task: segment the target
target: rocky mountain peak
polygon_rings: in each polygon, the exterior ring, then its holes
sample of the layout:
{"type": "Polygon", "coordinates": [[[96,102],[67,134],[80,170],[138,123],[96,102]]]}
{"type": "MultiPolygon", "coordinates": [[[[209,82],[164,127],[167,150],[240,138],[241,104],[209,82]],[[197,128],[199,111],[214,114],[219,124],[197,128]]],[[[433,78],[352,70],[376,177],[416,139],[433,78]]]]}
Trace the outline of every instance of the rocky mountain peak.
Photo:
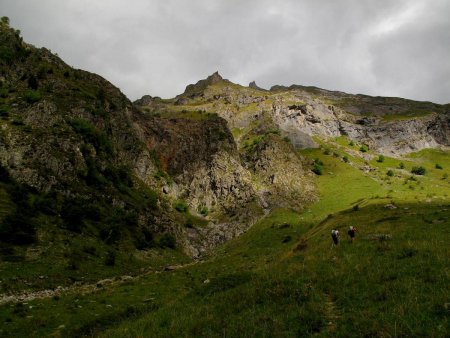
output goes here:
{"type": "Polygon", "coordinates": [[[249,83],[248,87],[253,89],[260,90],[264,90],[263,88],[259,87],[256,83],[256,81],[253,81],[249,83]]]}
{"type": "Polygon", "coordinates": [[[193,95],[197,95],[204,91],[207,87],[221,82],[222,81],[229,81],[222,78],[218,71],[216,71],[205,79],[201,80],[200,80],[195,84],[189,84],[186,88],[183,94],[184,95],[192,96],[193,95]]]}
{"type": "Polygon", "coordinates": [[[215,84],[223,80],[222,76],[220,75],[218,71],[217,71],[212,74],[213,75],[208,76],[206,80],[210,85],[215,84]]]}

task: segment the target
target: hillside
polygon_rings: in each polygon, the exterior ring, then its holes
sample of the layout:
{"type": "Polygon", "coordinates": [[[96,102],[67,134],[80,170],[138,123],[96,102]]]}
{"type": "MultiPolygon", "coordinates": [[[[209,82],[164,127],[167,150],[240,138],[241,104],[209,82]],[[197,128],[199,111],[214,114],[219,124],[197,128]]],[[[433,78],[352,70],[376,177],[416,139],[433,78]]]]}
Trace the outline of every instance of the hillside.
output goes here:
{"type": "Polygon", "coordinates": [[[450,329],[448,245],[450,220],[450,106],[427,102],[349,94],[302,86],[260,88],[253,82],[247,88],[222,78],[218,72],[185,88],[185,92],[169,100],[147,95],[131,103],[120,90],[100,76],[72,68],[46,48],[37,48],[24,42],[19,32],[10,27],[6,18],[1,18],[0,31],[0,336],[105,336],[274,337],[321,336],[448,336],[450,329]],[[331,248],[330,230],[335,227],[342,232],[341,245],[331,248]],[[359,228],[355,243],[347,242],[346,231],[350,224],[359,228]]]}
{"type": "Polygon", "coordinates": [[[440,169],[431,169],[425,177],[411,176],[408,172],[413,165],[420,164],[430,169],[437,159],[445,167],[449,167],[448,154],[432,151],[413,155],[405,164],[405,169],[397,169],[400,162],[394,158],[382,163],[374,161],[372,171],[366,173],[333,155],[318,149],[301,152],[306,158],[322,160],[326,173],[316,178],[322,199],[300,214],[284,209],[275,210],[240,237],[225,244],[204,260],[192,265],[167,267],[164,271],[147,272],[139,277],[100,281],[82,293],[68,290],[43,299],[28,300],[24,306],[20,302],[1,307],[0,320],[5,323],[4,330],[22,335],[37,333],[41,335],[125,337],[144,336],[260,336],[290,337],[315,335],[324,336],[423,336],[446,337],[450,331],[448,300],[449,289],[448,242],[450,184],[440,169]],[[343,233],[339,247],[331,247],[330,230],[336,227],[343,233]],[[354,243],[348,243],[345,230],[351,223],[359,229],[354,243]],[[387,165],[397,172],[392,178],[385,175],[387,165]]]}

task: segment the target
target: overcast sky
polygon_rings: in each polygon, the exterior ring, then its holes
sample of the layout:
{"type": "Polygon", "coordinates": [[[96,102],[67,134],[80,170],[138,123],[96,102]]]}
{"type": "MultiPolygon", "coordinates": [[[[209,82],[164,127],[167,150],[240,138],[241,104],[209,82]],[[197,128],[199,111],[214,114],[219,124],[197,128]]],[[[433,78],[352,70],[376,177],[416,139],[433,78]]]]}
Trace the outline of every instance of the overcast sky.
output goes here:
{"type": "Polygon", "coordinates": [[[0,0],[0,15],[8,16],[13,27],[20,30],[25,40],[39,47],[47,47],[64,59],[71,66],[100,74],[117,86],[133,101],[145,94],[167,98],[183,92],[187,84],[194,83],[218,70],[222,76],[236,83],[246,85],[254,79],[260,87],[270,88],[274,84],[288,85],[293,84],[312,85],[327,89],[374,95],[395,96],[445,103],[450,102],[450,0],[198,0],[0,0]]]}

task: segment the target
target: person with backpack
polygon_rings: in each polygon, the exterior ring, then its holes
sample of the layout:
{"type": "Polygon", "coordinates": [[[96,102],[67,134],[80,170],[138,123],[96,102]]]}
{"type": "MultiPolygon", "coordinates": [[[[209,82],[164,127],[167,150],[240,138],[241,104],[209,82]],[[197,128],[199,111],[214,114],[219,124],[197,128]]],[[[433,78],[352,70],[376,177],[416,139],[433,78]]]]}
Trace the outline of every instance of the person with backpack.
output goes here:
{"type": "Polygon", "coordinates": [[[334,228],[331,232],[331,234],[333,242],[333,246],[338,245],[339,243],[339,239],[340,233],[339,235],[339,230],[335,229],[334,228]]]}
{"type": "Polygon", "coordinates": [[[357,231],[357,228],[353,226],[350,226],[348,232],[347,232],[350,238],[350,242],[353,242],[355,235],[357,231]]]}

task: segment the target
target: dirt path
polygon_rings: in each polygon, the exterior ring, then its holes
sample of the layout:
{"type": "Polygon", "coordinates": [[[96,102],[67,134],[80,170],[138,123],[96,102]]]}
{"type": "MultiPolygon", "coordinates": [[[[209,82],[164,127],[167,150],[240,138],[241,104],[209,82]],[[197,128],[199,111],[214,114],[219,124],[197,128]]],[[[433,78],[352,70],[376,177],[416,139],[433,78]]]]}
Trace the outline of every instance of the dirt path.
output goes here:
{"type": "Polygon", "coordinates": [[[329,294],[326,294],[325,305],[325,313],[328,329],[327,327],[328,332],[332,333],[336,330],[337,322],[338,321],[340,317],[339,312],[337,308],[335,303],[332,298],[329,294]]]}
{"type": "Polygon", "coordinates": [[[161,270],[153,270],[134,276],[124,275],[100,280],[96,282],[87,284],[81,284],[78,282],[70,286],[64,287],[60,286],[54,289],[49,289],[34,291],[24,291],[17,293],[10,293],[0,294],[0,306],[9,303],[15,303],[26,302],[38,299],[45,299],[72,293],[81,294],[87,294],[103,290],[106,288],[118,285],[138,279],[148,275],[168,272],[194,265],[202,261],[196,261],[182,265],[167,266],[161,270]]]}

